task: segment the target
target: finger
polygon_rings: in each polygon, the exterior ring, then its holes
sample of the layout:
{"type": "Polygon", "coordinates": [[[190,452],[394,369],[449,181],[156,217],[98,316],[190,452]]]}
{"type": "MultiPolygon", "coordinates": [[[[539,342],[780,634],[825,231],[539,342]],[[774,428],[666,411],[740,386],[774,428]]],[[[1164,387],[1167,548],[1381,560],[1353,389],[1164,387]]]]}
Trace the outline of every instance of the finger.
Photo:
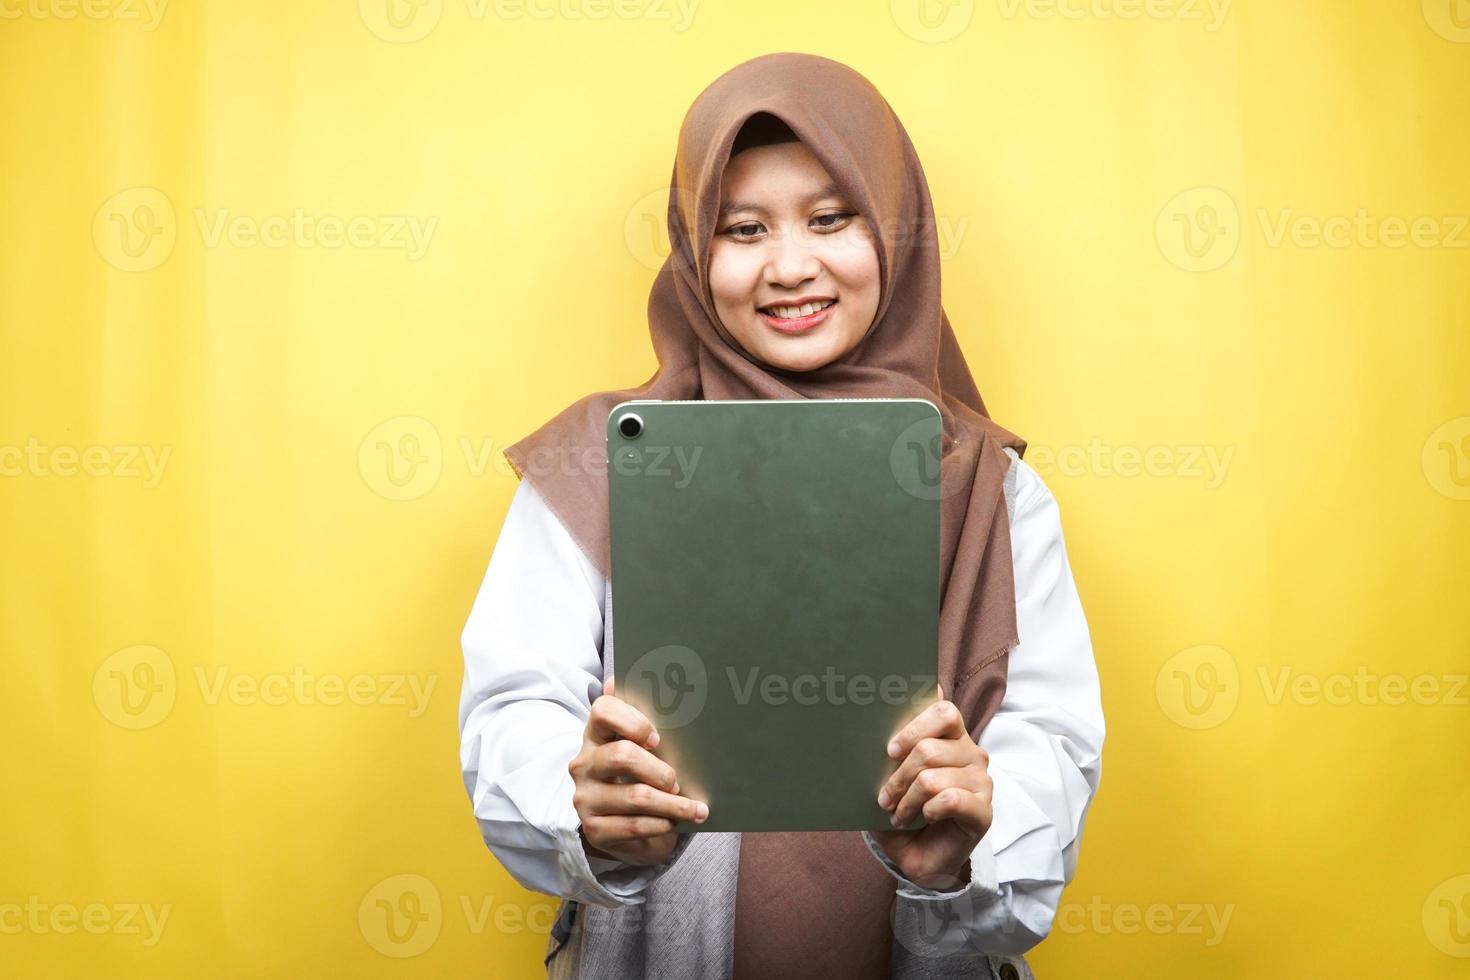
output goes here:
{"type": "Polygon", "coordinates": [[[893,810],[893,826],[897,828],[906,827],[919,813],[927,802],[943,791],[952,787],[973,792],[988,790],[989,776],[973,767],[928,768],[918,775],[893,810]]]}
{"type": "Polygon", "coordinates": [[[649,749],[657,747],[661,738],[653,725],[642,712],[632,705],[612,694],[597,698],[592,704],[587,729],[587,736],[596,743],[605,743],[621,738],[630,740],[649,749]]]}
{"type": "Polygon", "coordinates": [[[614,695],[615,680],[611,675],[604,680],[603,689],[603,693],[609,695],[614,695]]]}
{"type": "Polygon", "coordinates": [[[647,841],[673,832],[674,822],[662,817],[633,815],[595,816],[583,823],[584,833],[595,847],[604,850],[610,847],[633,842],[647,841]]]}
{"type": "Polygon", "coordinates": [[[981,750],[967,739],[951,739],[925,738],[917,742],[896,770],[889,777],[880,791],[878,801],[880,806],[886,809],[903,797],[918,774],[926,769],[954,767],[962,767],[981,762],[984,758],[981,750]]]}
{"type": "Polygon", "coordinates": [[[940,792],[924,804],[922,812],[927,822],[932,823],[944,820],[951,820],[967,832],[977,837],[983,837],[988,830],[992,821],[991,805],[985,794],[956,787],[950,787],[940,792]]]}
{"type": "Polygon", "coordinates": [[[643,783],[668,792],[677,792],[678,784],[675,772],[671,766],[631,740],[619,739],[599,746],[591,753],[591,761],[586,774],[595,780],[608,783],[631,782],[643,783]]]}
{"type": "Polygon", "coordinates": [[[924,738],[956,738],[968,735],[962,714],[954,703],[946,700],[938,700],[909,722],[888,744],[888,755],[896,759],[903,758],[917,742],[924,738]]]}
{"type": "Polygon", "coordinates": [[[654,816],[672,820],[685,820],[701,824],[708,817],[709,809],[706,803],[662,791],[642,783],[626,784],[597,784],[591,788],[586,797],[586,811],[593,816],[654,816]]]}
{"type": "Polygon", "coordinates": [[[672,832],[652,837],[630,840],[619,843],[606,843],[610,850],[599,852],[628,864],[647,866],[662,863],[673,848],[676,842],[676,835],[672,832]]]}

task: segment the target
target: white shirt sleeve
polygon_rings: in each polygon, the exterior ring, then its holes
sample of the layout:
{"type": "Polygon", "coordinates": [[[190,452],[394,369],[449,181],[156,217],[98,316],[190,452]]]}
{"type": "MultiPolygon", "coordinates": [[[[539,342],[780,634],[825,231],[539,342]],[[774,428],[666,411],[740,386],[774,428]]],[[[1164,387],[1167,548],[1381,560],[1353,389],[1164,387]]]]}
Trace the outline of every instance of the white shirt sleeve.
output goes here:
{"type": "Polygon", "coordinates": [[[578,832],[580,822],[572,802],[574,784],[567,767],[579,750],[592,700],[601,694],[605,580],[528,482],[520,482],[512,498],[484,578],[462,634],[464,673],[459,712],[461,771],[484,842],[513,877],[527,889],[604,906],[640,904],[647,884],[670,866],[687,844],[687,834],[669,862],[652,868],[587,857],[578,832]]]}
{"type": "Polygon", "coordinates": [[[1038,944],[1049,932],[1065,885],[1073,879],[1086,813],[1099,784],[1105,731],[1098,674],[1086,621],[1066,554],[1057,502],[1035,470],[1008,450],[1012,460],[1006,486],[1020,640],[1009,655],[1007,685],[1002,704],[981,735],[980,744],[989,754],[989,770],[993,783],[993,823],[971,856],[971,885],[965,890],[944,893],[923,888],[906,879],[869,833],[864,835],[871,851],[900,882],[899,894],[928,919],[919,932],[946,951],[961,948],[990,954],[1017,955],[1038,944]]]}

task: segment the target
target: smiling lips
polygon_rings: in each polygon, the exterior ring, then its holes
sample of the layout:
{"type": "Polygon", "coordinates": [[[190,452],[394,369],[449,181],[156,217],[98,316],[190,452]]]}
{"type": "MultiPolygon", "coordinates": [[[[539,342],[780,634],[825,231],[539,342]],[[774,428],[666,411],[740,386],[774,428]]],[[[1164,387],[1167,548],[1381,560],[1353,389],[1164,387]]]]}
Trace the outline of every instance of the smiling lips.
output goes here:
{"type": "Polygon", "coordinates": [[[830,317],[830,311],[837,304],[837,300],[823,298],[792,305],[776,304],[759,309],[759,314],[768,325],[783,333],[802,333],[815,327],[830,317]]]}

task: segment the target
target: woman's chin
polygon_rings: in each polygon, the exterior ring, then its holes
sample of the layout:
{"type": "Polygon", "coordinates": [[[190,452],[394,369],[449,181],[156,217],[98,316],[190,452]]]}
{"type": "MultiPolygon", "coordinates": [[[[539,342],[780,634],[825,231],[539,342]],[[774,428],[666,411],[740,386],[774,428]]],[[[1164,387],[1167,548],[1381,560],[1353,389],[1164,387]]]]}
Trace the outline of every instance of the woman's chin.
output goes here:
{"type": "Polygon", "coordinates": [[[762,320],[751,324],[744,335],[733,334],[735,340],[768,368],[791,372],[809,372],[829,364],[840,355],[832,323],[822,323],[807,334],[788,334],[780,332],[762,320]]]}
{"type": "Polygon", "coordinates": [[[826,344],[814,344],[803,350],[781,349],[769,352],[763,359],[769,367],[790,372],[805,372],[812,371],[824,366],[834,360],[826,344]]]}

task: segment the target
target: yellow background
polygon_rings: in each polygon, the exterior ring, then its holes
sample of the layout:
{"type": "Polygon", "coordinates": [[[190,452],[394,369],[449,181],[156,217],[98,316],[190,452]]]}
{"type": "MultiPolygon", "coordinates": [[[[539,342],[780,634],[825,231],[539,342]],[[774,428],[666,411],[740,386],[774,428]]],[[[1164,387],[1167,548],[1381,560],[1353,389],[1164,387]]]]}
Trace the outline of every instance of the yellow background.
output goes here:
{"type": "Polygon", "coordinates": [[[0,632],[5,799],[0,811],[0,971],[9,977],[537,977],[551,900],[518,889],[479,841],[456,766],[460,633],[515,482],[499,451],[586,391],[641,383],[654,369],[643,317],[679,120],[697,91],[730,65],[769,50],[807,50],[843,60],[874,80],[902,117],[926,166],[945,244],[946,305],[995,416],[1023,436],[1058,499],[1096,647],[1109,729],[1101,787],[1053,935],[1029,957],[1041,977],[1464,976],[1470,961],[1470,710],[1455,678],[1470,672],[1470,230],[1470,5],[1464,0],[1240,0],[1224,10],[1191,0],[797,3],[558,0],[169,3],[154,24],[142,3],[0,0],[0,632]],[[299,211],[316,222],[361,220],[356,245],[311,237],[254,245],[249,231],[299,211]],[[1420,242],[1384,247],[1385,222],[1421,220],[1420,242]],[[432,230],[422,255],[394,244],[407,217],[432,230]],[[1329,245],[1311,225],[1363,213],[1329,245]],[[150,944],[143,907],[169,915],[150,944]]]}

